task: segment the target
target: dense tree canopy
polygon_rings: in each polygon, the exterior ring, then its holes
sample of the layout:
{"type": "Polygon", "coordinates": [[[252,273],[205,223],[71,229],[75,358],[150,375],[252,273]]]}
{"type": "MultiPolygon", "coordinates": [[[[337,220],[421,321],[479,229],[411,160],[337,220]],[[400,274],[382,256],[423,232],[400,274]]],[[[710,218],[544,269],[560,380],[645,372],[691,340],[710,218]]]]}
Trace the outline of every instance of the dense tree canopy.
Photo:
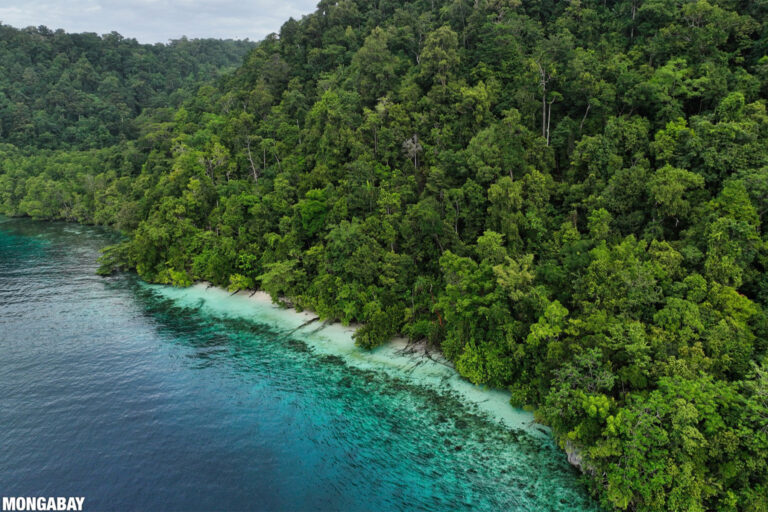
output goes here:
{"type": "Polygon", "coordinates": [[[100,148],[136,137],[137,128],[132,120],[145,109],[177,106],[189,96],[202,80],[208,80],[225,70],[237,66],[252,44],[246,41],[222,41],[210,39],[175,40],[167,44],[142,45],[115,32],[101,36],[93,33],[69,34],[61,30],[53,31],[45,27],[18,29],[0,24],[0,141],[21,147],[83,149],[100,148]]]}
{"type": "MultiPolygon", "coordinates": [[[[162,108],[166,99],[152,100],[134,122],[133,141],[84,153],[40,152],[32,157],[11,146],[0,147],[0,212],[116,225],[130,233],[130,240],[106,250],[103,269],[131,268],[148,281],[184,285],[203,279],[232,289],[261,288],[278,300],[345,322],[361,322],[357,343],[370,348],[399,333],[438,346],[473,383],[510,388],[515,404],[535,407],[538,419],[551,426],[562,447],[577,453],[593,488],[606,506],[621,510],[768,511],[768,232],[762,225],[768,212],[768,4],[735,0],[441,0],[321,0],[314,15],[290,21],[247,54],[242,66],[215,86],[200,87],[176,109],[162,108]]],[[[14,143],[50,147],[44,132],[32,127],[14,143]]],[[[23,89],[31,64],[21,63],[12,80],[23,89]]],[[[23,101],[31,119],[56,110],[23,101]]],[[[86,133],[110,129],[106,121],[86,133]]]]}

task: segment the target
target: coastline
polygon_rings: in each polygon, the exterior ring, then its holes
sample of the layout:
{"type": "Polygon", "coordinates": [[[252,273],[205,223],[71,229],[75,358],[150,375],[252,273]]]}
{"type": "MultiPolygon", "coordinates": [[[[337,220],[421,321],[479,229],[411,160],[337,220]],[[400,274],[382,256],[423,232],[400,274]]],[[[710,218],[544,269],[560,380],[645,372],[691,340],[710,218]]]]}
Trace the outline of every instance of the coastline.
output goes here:
{"type": "Polygon", "coordinates": [[[201,308],[217,316],[249,319],[257,316],[259,321],[287,330],[290,336],[305,343],[317,354],[341,357],[347,365],[360,369],[383,372],[391,376],[458,396],[471,412],[478,414],[507,428],[524,431],[532,436],[551,438],[549,429],[535,422],[532,413],[515,408],[509,403],[510,396],[509,392],[477,386],[464,379],[441,354],[428,350],[424,344],[410,343],[405,338],[395,338],[371,351],[356,346],[352,337],[357,328],[353,325],[345,326],[337,322],[323,322],[311,311],[298,311],[275,304],[267,293],[260,291],[239,291],[234,293],[202,281],[186,288],[176,288],[159,285],[146,285],[162,295],[173,300],[183,306],[201,308]]]}

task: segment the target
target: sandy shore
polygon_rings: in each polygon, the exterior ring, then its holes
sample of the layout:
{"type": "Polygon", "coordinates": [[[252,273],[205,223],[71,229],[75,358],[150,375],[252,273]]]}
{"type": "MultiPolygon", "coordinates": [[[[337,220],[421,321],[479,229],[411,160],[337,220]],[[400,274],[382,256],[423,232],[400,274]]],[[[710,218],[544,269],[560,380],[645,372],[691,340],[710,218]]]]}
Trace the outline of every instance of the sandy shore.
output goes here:
{"type": "Polygon", "coordinates": [[[225,317],[254,318],[290,331],[291,336],[304,342],[317,353],[342,357],[345,363],[358,368],[385,372],[394,377],[407,379],[412,382],[456,395],[472,410],[510,428],[525,430],[534,435],[547,436],[549,431],[544,427],[534,423],[532,414],[510,406],[508,392],[476,386],[461,377],[447,360],[440,353],[428,350],[424,344],[413,344],[402,338],[397,338],[373,350],[366,350],[356,346],[353,337],[356,327],[320,321],[314,313],[281,307],[273,303],[270,296],[263,292],[242,291],[233,294],[203,282],[188,288],[154,287],[159,293],[187,306],[204,307],[208,312],[225,317]]]}

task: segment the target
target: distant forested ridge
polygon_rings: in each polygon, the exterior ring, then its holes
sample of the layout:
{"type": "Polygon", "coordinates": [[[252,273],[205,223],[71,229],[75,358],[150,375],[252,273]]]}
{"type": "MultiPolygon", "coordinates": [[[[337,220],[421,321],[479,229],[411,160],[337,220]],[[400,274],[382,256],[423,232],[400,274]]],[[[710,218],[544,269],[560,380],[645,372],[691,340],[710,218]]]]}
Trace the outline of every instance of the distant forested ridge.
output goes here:
{"type": "MultiPolygon", "coordinates": [[[[234,290],[260,287],[278,300],[315,311],[324,318],[365,324],[356,335],[359,344],[370,348],[399,333],[437,346],[471,382],[511,389],[515,405],[532,405],[563,448],[575,453],[594,491],[610,509],[653,511],[768,511],[768,234],[762,223],[768,222],[768,2],[717,0],[414,0],[322,0],[315,13],[285,25],[247,54],[242,66],[213,86],[201,87],[178,108],[135,117],[135,140],[123,151],[94,149],[88,155],[45,153],[30,156],[11,146],[0,150],[0,213],[111,224],[129,232],[130,240],[106,250],[103,270],[134,269],[147,281],[183,285],[203,279],[234,290]]],[[[34,130],[16,146],[55,147],[34,130]]],[[[29,101],[30,117],[50,111],[29,101]]]]}
{"type": "Polygon", "coordinates": [[[23,147],[80,149],[99,148],[137,137],[137,127],[133,120],[147,108],[177,107],[205,80],[210,80],[222,71],[236,67],[253,44],[246,41],[223,41],[211,39],[175,40],[167,44],[139,44],[135,39],[126,39],[116,32],[102,36],[92,33],[70,34],[60,30],[53,31],[45,27],[20,29],[0,24],[0,141],[23,147]]]}
{"type": "Polygon", "coordinates": [[[238,68],[245,54],[256,45],[247,41],[182,38],[165,44],[140,44],[115,32],[101,36],[92,33],[72,34],[44,27],[19,29],[0,24],[0,212],[43,219],[61,219],[86,223],[112,225],[127,231],[133,229],[149,209],[152,199],[144,197],[161,173],[148,169],[149,175],[140,176],[155,143],[150,133],[172,128],[176,108],[199,95],[202,87],[213,92],[212,84],[220,76],[238,68]]]}

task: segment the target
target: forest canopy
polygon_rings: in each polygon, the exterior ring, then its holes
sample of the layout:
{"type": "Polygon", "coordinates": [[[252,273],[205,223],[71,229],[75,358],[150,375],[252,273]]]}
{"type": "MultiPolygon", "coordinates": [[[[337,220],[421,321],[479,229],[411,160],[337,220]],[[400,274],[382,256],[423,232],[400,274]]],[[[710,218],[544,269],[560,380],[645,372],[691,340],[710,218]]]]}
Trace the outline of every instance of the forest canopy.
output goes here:
{"type": "MultiPolygon", "coordinates": [[[[551,427],[560,445],[577,457],[593,491],[606,507],[619,510],[767,511],[768,504],[768,236],[762,226],[768,219],[768,4],[762,1],[718,0],[342,0],[321,1],[312,15],[292,20],[248,52],[239,68],[212,84],[190,87],[176,101],[178,79],[151,81],[111,46],[130,48],[133,43],[86,37],[96,49],[66,56],[61,73],[78,76],[83,53],[98,73],[118,61],[116,97],[105,89],[110,81],[78,86],[86,97],[125,106],[130,123],[120,124],[120,108],[89,125],[60,105],[52,80],[32,79],[41,50],[18,55],[0,38],[0,62],[13,73],[0,75],[0,209],[1,213],[111,225],[127,232],[128,240],[105,251],[102,270],[132,269],[148,281],[182,286],[203,280],[235,290],[260,288],[282,303],[314,310],[324,319],[363,323],[355,336],[359,345],[370,348],[398,334],[439,347],[464,377],[477,384],[511,389],[514,405],[534,407],[538,419],[551,427]],[[104,54],[104,61],[87,57],[89,51],[104,54]]],[[[199,59],[181,43],[178,76],[200,76],[182,63],[199,59]]],[[[229,64],[229,52],[217,47],[207,54],[219,65],[229,64]]],[[[17,37],[42,42],[58,36],[20,31],[17,37]]]]}
{"type": "Polygon", "coordinates": [[[203,39],[178,39],[166,44],[140,44],[134,39],[127,39],[115,32],[100,36],[94,33],[70,34],[60,30],[53,31],[44,26],[19,29],[0,24],[0,141],[25,148],[68,149],[98,149],[127,140],[135,139],[140,130],[133,120],[146,109],[177,107],[197,89],[201,83],[238,66],[243,56],[254,45],[246,41],[203,39]]]}

